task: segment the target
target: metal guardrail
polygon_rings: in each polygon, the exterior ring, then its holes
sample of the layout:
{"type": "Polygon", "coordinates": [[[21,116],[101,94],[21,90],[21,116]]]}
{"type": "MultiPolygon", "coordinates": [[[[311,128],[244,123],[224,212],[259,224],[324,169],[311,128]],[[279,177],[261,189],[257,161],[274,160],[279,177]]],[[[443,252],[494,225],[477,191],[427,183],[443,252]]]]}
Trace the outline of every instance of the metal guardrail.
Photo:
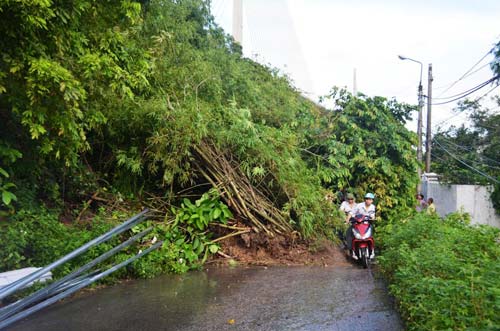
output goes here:
{"type": "MultiPolygon", "coordinates": [[[[118,245],[71,273],[30,295],[29,296],[0,309],[0,329],[4,328],[13,323],[55,302],[104,277],[139,258],[162,245],[162,241],[158,242],[147,249],[128,259],[104,271],[96,270],[85,273],[97,265],[144,236],[150,232],[153,228],[149,228],[133,236],[124,242],[118,245]]],[[[51,270],[59,266],[77,256],[85,252],[92,247],[108,240],[114,236],[127,230],[147,218],[148,209],[146,209],[104,234],[92,240],[70,253],[45,267],[38,270],[6,286],[0,290],[0,300],[3,299],[21,289],[28,284],[38,279],[51,270]]]]}

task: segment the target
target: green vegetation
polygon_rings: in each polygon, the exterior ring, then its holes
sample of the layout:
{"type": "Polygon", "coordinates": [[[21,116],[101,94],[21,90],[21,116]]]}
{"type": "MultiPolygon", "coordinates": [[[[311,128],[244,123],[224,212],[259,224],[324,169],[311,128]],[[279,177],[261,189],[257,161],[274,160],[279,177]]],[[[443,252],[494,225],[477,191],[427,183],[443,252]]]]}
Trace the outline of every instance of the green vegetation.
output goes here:
{"type": "MultiPolygon", "coordinates": [[[[469,119],[468,125],[463,124],[459,127],[451,127],[445,130],[439,128],[432,141],[432,169],[443,176],[441,180],[456,184],[469,184],[492,185],[494,189],[491,194],[491,199],[497,213],[500,214],[500,115],[494,110],[500,106],[500,98],[497,94],[491,98],[495,106],[491,108],[480,104],[480,99],[460,101],[454,110],[457,114],[466,113],[469,119]]],[[[500,40],[491,51],[495,58],[490,65],[493,75],[498,79],[492,84],[498,84],[500,80],[500,40]]]]}
{"type": "MultiPolygon", "coordinates": [[[[155,211],[155,225],[162,236],[180,247],[186,267],[161,267],[159,271],[172,270],[180,272],[196,266],[217,249],[209,240],[215,229],[207,215],[190,210],[194,203],[184,199],[184,195],[195,201],[214,186],[221,197],[221,215],[227,216],[229,211],[248,228],[270,235],[299,236],[304,240],[334,236],[334,229],[339,223],[334,207],[324,197],[327,192],[352,187],[377,192],[382,213],[411,204],[411,190],[416,181],[416,166],[411,150],[416,137],[403,127],[411,107],[379,97],[353,96],[345,91],[334,89],[328,97],[335,109],[326,109],[302,97],[279,71],[243,58],[240,47],[214,23],[206,2],[200,0],[135,2],[128,0],[106,2],[78,1],[41,1],[5,1],[0,6],[0,27],[5,36],[0,42],[3,52],[0,62],[0,186],[2,197],[3,227],[16,229],[30,215],[42,215],[41,219],[65,220],[57,235],[70,247],[74,247],[73,227],[83,229],[76,236],[89,238],[100,232],[86,222],[93,215],[106,220],[117,208],[129,215],[145,204],[155,211]],[[190,215],[188,220],[179,219],[179,214],[190,215]]],[[[0,269],[46,262],[45,258],[36,261],[37,251],[23,248],[17,251],[25,260],[4,261],[0,269]]],[[[54,259],[65,251],[58,247],[51,255],[54,259]]],[[[210,202],[212,216],[220,213],[210,202]]],[[[43,226],[33,223],[33,233],[43,226]]],[[[13,242],[15,232],[4,240],[13,242]]]]}
{"type": "MultiPolygon", "coordinates": [[[[434,135],[432,143],[433,154],[432,169],[443,176],[441,180],[455,184],[468,184],[491,185],[494,189],[491,194],[491,199],[496,210],[500,215],[500,115],[493,110],[483,106],[477,101],[464,100],[454,111],[467,113],[469,120],[467,127],[464,123],[459,127],[451,127],[446,130],[440,130],[434,135]]],[[[500,98],[496,96],[492,99],[500,107],[500,98]]]]}
{"type": "Polygon", "coordinates": [[[379,258],[381,269],[389,280],[391,293],[395,296],[408,330],[496,330],[500,322],[498,314],[500,293],[500,248],[498,244],[500,233],[498,229],[487,226],[469,226],[467,214],[451,214],[443,220],[423,214],[390,223],[383,228],[379,228],[380,237],[384,252],[379,258]]]}
{"type": "MultiPolygon", "coordinates": [[[[303,97],[279,71],[242,57],[241,48],[213,22],[208,3],[201,0],[102,1],[80,0],[7,0],[0,3],[0,166],[0,271],[47,264],[102,233],[147,205],[155,217],[129,231],[135,234],[152,225],[153,231],[139,243],[116,255],[109,263],[122,261],[155,239],[165,241],[162,247],[117,273],[113,277],[150,277],[166,272],[184,272],[201,266],[211,254],[218,252],[221,239],[250,231],[313,242],[323,238],[333,239],[343,219],[324,195],[343,190],[354,192],[359,199],[367,190],[376,193],[381,224],[411,209],[417,180],[414,150],[417,136],[403,127],[414,107],[381,97],[355,96],[335,87],[322,101],[323,107],[303,97]]],[[[381,232],[385,251],[380,260],[411,329],[463,329],[477,325],[486,328],[497,323],[499,275],[497,231],[486,227],[474,228],[464,225],[455,215],[444,222],[420,214],[405,223],[389,222],[381,232]]],[[[473,162],[482,162],[487,157],[498,161],[498,116],[479,110],[473,112],[474,127],[457,129],[436,135],[457,145],[472,146],[481,153],[461,153],[473,162]]],[[[448,176],[481,182],[479,178],[463,172],[437,147],[432,151],[445,161],[432,163],[434,168],[448,176]]],[[[123,238],[115,238],[55,271],[56,276],[64,275],[85,261],[106,251],[123,238]]],[[[492,68],[499,74],[500,45],[492,68]]],[[[498,170],[479,168],[485,171],[498,178],[498,170]]]]}
{"type": "MultiPolygon", "coordinates": [[[[209,222],[215,225],[226,222],[232,216],[226,205],[221,202],[217,194],[212,192],[204,194],[193,204],[187,200],[177,209],[172,212],[175,218],[172,222],[162,222],[144,221],[131,229],[132,234],[138,233],[153,225],[154,230],[141,239],[139,243],[122,251],[104,263],[102,267],[109,266],[125,260],[136,254],[138,250],[149,245],[152,240],[164,240],[165,242],[160,249],[154,251],[130,265],[127,269],[118,271],[112,278],[119,278],[128,276],[149,278],[167,272],[183,272],[200,267],[205,261],[210,253],[215,253],[219,248],[217,244],[212,242],[211,234],[206,232],[209,222]]],[[[22,208],[6,222],[0,223],[0,240],[3,244],[3,248],[0,252],[0,264],[3,270],[11,270],[27,266],[43,266],[50,263],[109,230],[128,216],[125,212],[116,211],[109,213],[102,207],[90,221],[67,225],[60,222],[56,211],[40,207],[32,211],[22,208]]],[[[64,275],[107,251],[129,235],[121,235],[93,248],[83,255],[74,259],[53,271],[56,278],[64,275]]]]}

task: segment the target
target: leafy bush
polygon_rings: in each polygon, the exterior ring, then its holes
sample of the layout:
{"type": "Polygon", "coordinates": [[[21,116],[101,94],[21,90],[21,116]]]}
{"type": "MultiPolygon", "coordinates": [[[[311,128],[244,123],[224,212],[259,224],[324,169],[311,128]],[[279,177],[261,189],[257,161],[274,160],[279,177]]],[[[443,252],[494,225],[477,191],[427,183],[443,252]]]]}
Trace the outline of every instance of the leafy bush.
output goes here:
{"type": "MultiPolygon", "coordinates": [[[[216,253],[219,246],[213,242],[207,229],[211,222],[226,222],[232,215],[228,208],[213,191],[209,191],[193,204],[187,198],[180,209],[175,209],[175,219],[170,222],[145,221],[133,227],[130,231],[91,248],[88,252],[71,260],[53,271],[55,278],[60,277],[104,253],[132,234],[138,233],[149,227],[154,229],[134,245],[128,247],[102,263],[101,268],[123,261],[136,254],[139,250],[149,246],[152,240],[164,240],[164,244],[156,250],[109,277],[107,281],[130,276],[139,277],[151,277],[167,272],[184,272],[201,266],[210,254],[216,253]]],[[[22,209],[5,221],[0,223],[0,241],[3,247],[0,251],[0,272],[31,266],[41,267],[49,264],[91,240],[108,231],[130,215],[102,210],[90,221],[65,225],[59,221],[59,211],[41,207],[30,210],[22,209]]]]}
{"type": "MultiPolygon", "coordinates": [[[[139,277],[150,277],[167,272],[181,273],[201,267],[210,254],[218,252],[219,246],[212,242],[211,234],[208,230],[209,224],[218,222],[225,223],[232,215],[227,206],[219,200],[219,196],[215,190],[210,190],[193,203],[187,199],[183,200],[180,208],[173,208],[175,219],[168,223],[156,224],[152,234],[165,242],[161,249],[152,252],[133,264],[132,274],[139,277]]],[[[139,232],[151,224],[147,222],[136,227],[134,231],[139,232]]]]}
{"type": "Polygon", "coordinates": [[[405,221],[389,224],[378,230],[383,248],[383,253],[379,259],[382,270],[389,280],[391,293],[396,297],[400,310],[409,330],[492,330],[500,324],[498,312],[500,305],[500,263],[499,230],[488,226],[468,226],[468,215],[455,213],[443,220],[423,214],[419,214],[405,221]]]}

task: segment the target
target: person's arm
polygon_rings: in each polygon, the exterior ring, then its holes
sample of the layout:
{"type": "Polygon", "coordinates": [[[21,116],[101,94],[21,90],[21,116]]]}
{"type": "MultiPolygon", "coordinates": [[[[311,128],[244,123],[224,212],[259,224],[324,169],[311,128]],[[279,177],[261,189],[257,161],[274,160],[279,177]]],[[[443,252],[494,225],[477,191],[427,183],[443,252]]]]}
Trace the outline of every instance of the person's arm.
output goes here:
{"type": "Polygon", "coordinates": [[[374,207],[368,210],[368,214],[371,220],[375,220],[376,214],[376,209],[375,205],[371,205],[374,207]]]}
{"type": "Polygon", "coordinates": [[[358,212],[359,214],[359,209],[358,205],[355,205],[350,211],[348,214],[350,220],[351,217],[354,217],[358,212]]]}
{"type": "Polygon", "coordinates": [[[345,203],[345,201],[341,203],[339,210],[345,212],[346,212],[345,203]]]}

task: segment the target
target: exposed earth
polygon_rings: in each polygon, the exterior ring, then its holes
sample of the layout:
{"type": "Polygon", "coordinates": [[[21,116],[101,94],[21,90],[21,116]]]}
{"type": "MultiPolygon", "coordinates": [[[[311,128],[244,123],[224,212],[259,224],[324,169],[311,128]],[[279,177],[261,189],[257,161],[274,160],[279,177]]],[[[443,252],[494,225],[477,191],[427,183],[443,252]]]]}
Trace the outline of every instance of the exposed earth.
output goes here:
{"type": "Polygon", "coordinates": [[[327,266],[346,262],[342,252],[338,247],[328,240],[320,240],[307,243],[303,242],[291,242],[282,237],[270,238],[253,233],[251,234],[244,234],[239,237],[230,238],[221,242],[221,251],[217,258],[210,262],[220,264],[231,264],[235,261],[240,264],[245,265],[278,266],[276,265],[291,266],[306,265],[327,266]]]}

